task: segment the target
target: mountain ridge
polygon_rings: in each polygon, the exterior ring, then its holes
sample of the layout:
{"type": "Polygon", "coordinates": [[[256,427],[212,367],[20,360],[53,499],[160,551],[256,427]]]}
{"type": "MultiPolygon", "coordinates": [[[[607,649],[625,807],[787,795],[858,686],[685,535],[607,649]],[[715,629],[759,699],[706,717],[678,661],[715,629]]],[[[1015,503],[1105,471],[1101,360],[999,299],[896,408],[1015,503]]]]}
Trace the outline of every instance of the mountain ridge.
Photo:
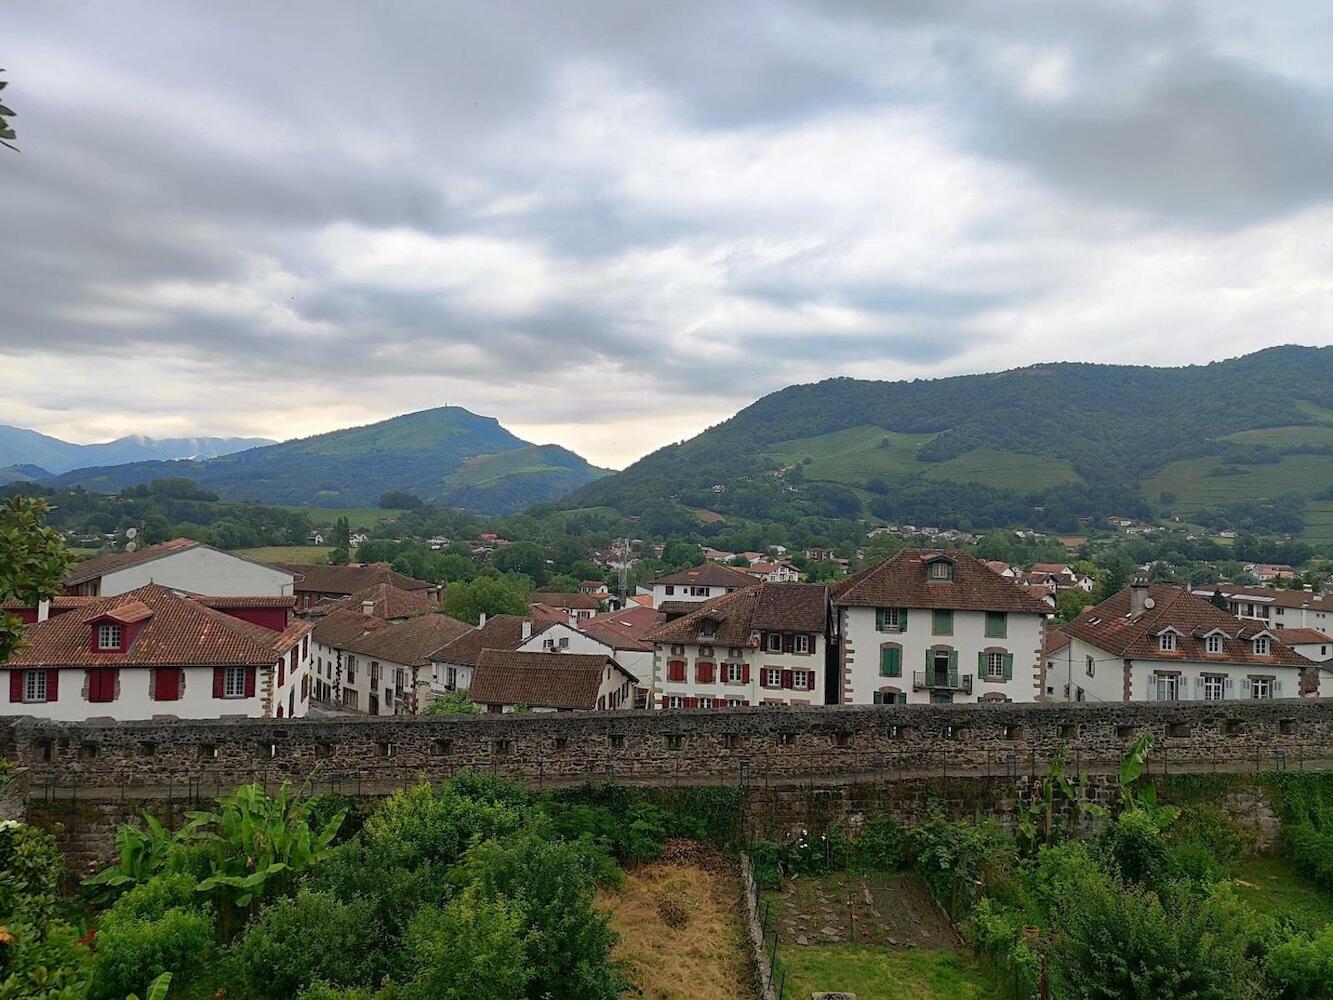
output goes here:
{"type": "Polygon", "coordinates": [[[250,448],[276,443],[266,438],[224,437],[210,436],[175,438],[155,438],[143,435],[127,435],[110,441],[81,445],[25,428],[0,424],[0,468],[13,469],[20,466],[35,466],[57,475],[82,466],[122,464],[133,461],[217,457],[250,448]]]}

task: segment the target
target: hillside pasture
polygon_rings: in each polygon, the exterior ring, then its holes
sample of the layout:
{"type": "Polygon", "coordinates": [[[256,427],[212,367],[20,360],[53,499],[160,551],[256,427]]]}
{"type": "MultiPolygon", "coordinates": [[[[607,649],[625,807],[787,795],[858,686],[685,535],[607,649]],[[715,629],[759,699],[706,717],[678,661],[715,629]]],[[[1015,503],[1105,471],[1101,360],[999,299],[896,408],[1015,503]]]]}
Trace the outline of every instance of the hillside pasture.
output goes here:
{"type": "Polygon", "coordinates": [[[1083,480],[1068,461],[1056,458],[984,448],[979,448],[947,461],[925,465],[927,478],[957,482],[977,482],[987,486],[1024,493],[1035,492],[1062,485],[1081,484],[1083,480]]]}
{"type": "Polygon", "coordinates": [[[529,447],[477,456],[466,461],[441,481],[447,486],[467,486],[482,487],[493,486],[505,478],[513,475],[556,474],[568,474],[570,469],[549,463],[543,459],[541,450],[535,447],[529,447]]]}
{"type": "Polygon", "coordinates": [[[269,563],[287,563],[310,564],[322,560],[333,550],[332,546],[266,546],[233,550],[233,554],[257,561],[269,563]]]}
{"type": "Polygon", "coordinates": [[[1323,424],[1304,424],[1252,429],[1238,432],[1225,436],[1219,440],[1238,444],[1257,445],[1265,445],[1280,450],[1307,445],[1333,445],[1333,425],[1323,424]]]}
{"type": "Polygon", "coordinates": [[[808,479],[838,482],[853,485],[862,485],[869,479],[881,476],[903,476],[918,472],[927,466],[916,457],[920,447],[933,438],[935,434],[891,432],[872,425],[863,425],[831,433],[776,443],[765,450],[765,456],[776,465],[800,465],[807,457],[812,461],[803,468],[808,479]]]}
{"type": "Polygon", "coordinates": [[[1333,544],[1333,501],[1312,501],[1307,503],[1303,511],[1305,528],[1301,536],[1302,540],[1312,544],[1333,544]]]}
{"type": "Polygon", "coordinates": [[[1279,463],[1234,467],[1236,472],[1217,475],[1211,474],[1225,465],[1219,458],[1209,457],[1183,460],[1169,464],[1144,482],[1144,494],[1155,499],[1162,491],[1171,491],[1177,498],[1176,509],[1186,511],[1208,506],[1275,500],[1284,494],[1296,494],[1307,498],[1333,484],[1333,459],[1326,455],[1297,454],[1282,457],[1279,463]]]}

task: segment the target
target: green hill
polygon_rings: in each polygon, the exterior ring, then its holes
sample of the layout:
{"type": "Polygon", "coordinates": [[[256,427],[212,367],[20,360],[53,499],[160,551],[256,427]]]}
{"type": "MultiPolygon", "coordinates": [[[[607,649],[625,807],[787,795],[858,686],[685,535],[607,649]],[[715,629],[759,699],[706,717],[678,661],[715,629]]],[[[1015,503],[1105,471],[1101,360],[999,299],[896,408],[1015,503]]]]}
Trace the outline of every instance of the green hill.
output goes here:
{"type": "Polygon", "coordinates": [[[459,407],[444,407],[410,414],[372,424],[276,444],[205,461],[142,462],[77,470],[48,480],[56,485],[110,491],[168,476],[185,476],[227,500],[253,500],[267,503],[329,507],[372,506],[385,491],[402,490],[429,500],[492,514],[509,514],[536,502],[556,500],[605,473],[564,448],[529,444],[506,430],[494,418],[479,416],[459,407]]]}
{"type": "Polygon", "coordinates": [[[1311,500],[1333,497],[1333,348],[1281,347],[1209,365],[1174,368],[1056,363],[991,374],[896,382],[835,379],[776,391],[691,440],[656,451],[622,472],[582,487],[566,501],[577,506],[608,505],[632,515],[669,499],[729,515],[764,519],[860,514],[919,523],[989,526],[1029,522],[1072,531],[1080,516],[1145,515],[1178,510],[1255,529],[1289,530],[1311,500]]]}

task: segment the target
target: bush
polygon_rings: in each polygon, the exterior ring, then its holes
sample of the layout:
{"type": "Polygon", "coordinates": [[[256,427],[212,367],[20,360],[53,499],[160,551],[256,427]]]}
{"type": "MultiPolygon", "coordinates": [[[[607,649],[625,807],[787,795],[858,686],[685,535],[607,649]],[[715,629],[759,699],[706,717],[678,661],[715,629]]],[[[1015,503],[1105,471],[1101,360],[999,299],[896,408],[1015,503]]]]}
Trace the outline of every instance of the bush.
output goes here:
{"type": "Polygon", "coordinates": [[[1218,881],[1230,874],[1238,863],[1253,849],[1255,842],[1254,834],[1213,804],[1195,804],[1185,808],[1166,833],[1166,841],[1170,846],[1177,866],[1195,881],[1209,883],[1218,881]]]}
{"type": "Polygon", "coordinates": [[[848,843],[847,858],[848,871],[859,874],[870,874],[895,870],[903,867],[907,854],[906,834],[901,825],[890,817],[868,820],[859,835],[848,843]]]}
{"type": "Polygon", "coordinates": [[[955,919],[965,916],[979,897],[984,886],[983,869],[991,864],[1001,869],[1012,867],[1016,861],[1017,853],[1013,838],[992,821],[977,824],[949,821],[937,812],[909,831],[908,844],[914,867],[921,874],[932,894],[955,919]]]}
{"type": "Polygon", "coordinates": [[[484,900],[470,888],[443,909],[423,908],[414,919],[406,941],[408,953],[419,957],[419,971],[401,992],[405,1000],[511,1000],[524,996],[534,973],[525,958],[525,923],[515,908],[502,901],[484,900]]]}
{"type": "Polygon", "coordinates": [[[33,826],[15,821],[0,822],[0,918],[20,912],[27,919],[39,924],[49,920],[54,912],[57,892],[64,869],[63,860],[53,837],[33,826]]]}
{"type": "Polygon", "coordinates": [[[1281,996],[1290,1000],[1325,1000],[1333,996],[1333,924],[1316,936],[1295,935],[1277,944],[1268,951],[1264,961],[1264,972],[1270,984],[1280,991],[1281,996]]]}
{"type": "Polygon", "coordinates": [[[383,949],[377,945],[383,940],[370,903],[356,897],[344,903],[332,895],[303,889],[294,897],[279,900],[267,906],[249,926],[232,951],[231,961],[236,981],[250,996],[285,1000],[313,982],[320,981],[337,986],[369,986],[378,983],[387,971],[383,949]],[[357,947],[357,941],[378,943],[373,947],[357,947]]]}
{"type": "Polygon", "coordinates": [[[1175,858],[1168,848],[1156,823],[1150,814],[1143,810],[1130,809],[1123,812],[1103,830],[1098,842],[1124,882],[1144,884],[1156,888],[1169,883],[1183,874],[1175,858]]]}
{"type": "Polygon", "coordinates": [[[96,941],[91,999],[119,1000],[163,972],[171,972],[177,985],[187,984],[212,962],[215,950],[216,922],[212,907],[195,892],[193,880],[186,874],[156,876],[126,892],[101,918],[96,941]]]}

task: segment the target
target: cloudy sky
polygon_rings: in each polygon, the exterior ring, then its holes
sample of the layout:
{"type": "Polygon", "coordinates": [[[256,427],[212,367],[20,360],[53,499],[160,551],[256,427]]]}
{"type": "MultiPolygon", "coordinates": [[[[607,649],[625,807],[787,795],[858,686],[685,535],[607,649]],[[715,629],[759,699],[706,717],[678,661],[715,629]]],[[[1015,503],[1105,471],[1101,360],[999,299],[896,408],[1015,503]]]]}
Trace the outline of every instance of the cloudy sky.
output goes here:
{"type": "Polygon", "coordinates": [[[494,416],[530,440],[561,443],[612,467],[696,432],[779,386],[837,375],[897,379],[1002,369],[1053,359],[1187,365],[1283,343],[1333,343],[1333,5],[1324,2],[888,0],[856,2],[236,2],[43,2],[9,6],[0,49],[22,154],[0,153],[0,420],[84,442],[130,433],[298,436],[446,403],[494,416]]]}

